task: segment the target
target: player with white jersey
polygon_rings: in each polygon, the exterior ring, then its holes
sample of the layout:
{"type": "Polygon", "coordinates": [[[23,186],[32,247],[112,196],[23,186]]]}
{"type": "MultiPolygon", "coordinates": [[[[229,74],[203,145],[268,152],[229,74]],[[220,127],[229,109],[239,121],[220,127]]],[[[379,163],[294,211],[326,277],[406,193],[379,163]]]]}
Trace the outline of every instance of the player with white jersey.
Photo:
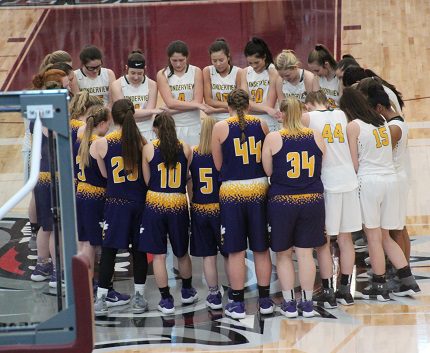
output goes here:
{"type": "Polygon", "coordinates": [[[410,258],[410,242],[409,235],[405,226],[406,222],[406,215],[407,197],[409,189],[409,157],[407,145],[408,135],[408,128],[402,117],[392,109],[392,102],[385,90],[384,86],[377,81],[371,78],[366,78],[361,80],[357,87],[368,99],[369,104],[388,121],[393,149],[393,161],[400,187],[400,205],[399,209],[400,213],[399,217],[400,223],[398,229],[394,230],[390,230],[390,234],[402,249],[408,262],[410,258]]]}
{"type": "Polygon", "coordinates": [[[339,102],[340,94],[339,81],[336,75],[336,71],[337,63],[332,54],[323,44],[317,44],[313,50],[310,53],[308,57],[308,65],[310,69],[319,79],[319,86],[328,98],[331,107],[334,108],[338,106],[339,102]]]}
{"type": "Polygon", "coordinates": [[[188,63],[188,59],[189,51],[187,45],[183,41],[177,40],[170,43],[167,49],[167,53],[169,62],[168,66],[157,73],[157,84],[164,102],[167,108],[172,115],[174,119],[178,138],[183,140],[190,145],[197,145],[199,142],[200,126],[200,110],[205,111],[209,111],[210,107],[202,103],[203,99],[203,82],[201,69],[188,63]]]}
{"type": "Polygon", "coordinates": [[[241,70],[241,88],[248,92],[250,99],[250,113],[265,121],[268,126],[270,131],[275,131],[279,129],[278,119],[279,111],[275,109],[276,97],[276,80],[278,75],[274,67],[272,55],[266,43],[261,38],[253,37],[245,46],[244,52],[249,66],[241,70]]]}
{"type": "Polygon", "coordinates": [[[389,230],[399,228],[399,186],[393,161],[392,146],[391,138],[386,120],[371,107],[362,93],[352,88],[345,88],[340,101],[340,106],[350,122],[347,127],[348,141],[352,158],[359,182],[359,193],[363,223],[368,242],[369,254],[373,272],[371,285],[362,291],[363,297],[367,299],[376,299],[380,301],[386,301],[390,300],[389,294],[385,277],[385,253],[397,271],[400,281],[400,286],[393,290],[393,294],[400,296],[413,295],[421,291],[411,273],[411,269],[400,247],[389,235],[389,230]]]}
{"type": "Polygon", "coordinates": [[[103,99],[105,105],[108,105],[112,103],[109,93],[109,88],[112,82],[115,81],[115,75],[112,70],[102,67],[103,63],[102,60],[103,56],[101,51],[96,47],[91,45],[84,48],[80,53],[80,58],[82,66],[81,68],[74,71],[77,85],[81,91],[84,90],[88,91],[91,95],[98,96],[103,99]]]}
{"type": "Polygon", "coordinates": [[[213,108],[213,112],[210,114],[216,121],[220,121],[229,118],[227,99],[229,93],[240,86],[240,75],[238,75],[240,70],[238,67],[231,64],[231,58],[229,46],[224,39],[218,39],[209,46],[209,53],[212,65],[208,66],[203,69],[204,95],[204,99],[206,104],[213,108]]]}
{"type": "Polygon", "coordinates": [[[293,50],[283,50],[275,59],[274,63],[279,75],[276,82],[276,88],[278,101],[280,102],[290,96],[297,98],[300,102],[304,103],[307,93],[319,90],[318,78],[312,72],[300,68],[300,63],[293,50]]]}
{"type": "Polygon", "coordinates": [[[313,297],[314,302],[328,308],[337,308],[337,301],[345,305],[351,305],[355,303],[351,294],[350,285],[355,259],[355,253],[351,233],[352,232],[361,230],[362,226],[360,203],[358,193],[358,182],[348,145],[346,130],[348,121],[345,115],[341,110],[328,108],[328,99],[322,91],[308,93],[306,100],[306,106],[309,112],[303,115],[302,120],[304,125],[321,133],[326,147],[326,151],[322,166],[321,178],[324,186],[325,216],[326,233],[328,237],[327,243],[317,249],[318,260],[323,287],[321,292],[313,297]],[[338,291],[334,294],[333,283],[333,269],[330,248],[330,237],[336,237],[340,250],[340,260],[341,276],[338,291]]]}
{"type": "Polygon", "coordinates": [[[111,84],[112,101],[114,102],[120,99],[126,98],[131,100],[135,109],[135,120],[141,134],[145,137],[147,141],[151,141],[156,138],[152,128],[153,122],[153,114],[157,114],[161,112],[160,108],[155,110],[158,92],[156,82],[150,79],[146,75],[146,64],[144,55],[138,48],[129,54],[126,68],[126,74],[122,76],[111,84]]]}

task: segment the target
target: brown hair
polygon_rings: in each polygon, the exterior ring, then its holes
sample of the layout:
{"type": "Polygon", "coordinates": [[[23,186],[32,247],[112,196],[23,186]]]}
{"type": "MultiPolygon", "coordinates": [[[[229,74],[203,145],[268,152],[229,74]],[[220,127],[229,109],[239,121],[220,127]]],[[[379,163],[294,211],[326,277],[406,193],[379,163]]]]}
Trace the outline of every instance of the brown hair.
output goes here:
{"type": "Polygon", "coordinates": [[[313,50],[309,53],[308,59],[308,63],[310,64],[315,62],[319,64],[320,66],[324,66],[324,65],[327,61],[332,68],[332,69],[336,69],[337,65],[337,63],[332,54],[328,49],[327,47],[321,44],[317,44],[313,50]]]}
{"type": "Polygon", "coordinates": [[[367,101],[365,97],[359,90],[349,87],[344,89],[343,94],[340,100],[340,109],[343,110],[349,121],[357,119],[361,120],[366,123],[374,125],[375,127],[379,127],[384,125],[385,119],[374,110],[367,101]]]}
{"type": "Polygon", "coordinates": [[[146,139],[142,137],[136,124],[134,117],[135,110],[132,102],[128,99],[120,99],[113,104],[112,109],[112,115],[114,123],[122,127],[121,145],[122,147],[122,156],[124,161],[125,171],[127,175],[132,173],[138,169],[141,162],[142,148],[146,143],[146,139]]]}
{"type": "Polygon", "coordinates": [[[305,100],[305,103],[315,103],[323,105],[328,106],[329,104],[327,97],[323,91],[321,90],[317,90],[319,91],[314,91],[307,93],[305,100]]]}
{"type": "Polygon", "coordinates": [[[102,122],[107,122],[109,119],[109,109],[101,105],[95,105],[90,108],[91,110],[90,114],[87,119],[86,126],[81,141],[78,152],[80,159],[83,168],[89,166],[90,157],[89,156],[90,140],[93,133],[94,128],[98,126],[102,122]]]}
{"type": "Polygon", "coordinates": [[[49,70],[48,70],[42,74],[38,74],[34,76],[32,81],[33,87],[33,89],[42,89],[46,88],[49,83],[53,81],[61,84],[62,86],[62,78],[67,76],[65,72],[61,70],[55,69],[51,69],[49,70]]]}
{"type": "Polygon", "coordinates": [[[175,168],[178,161],[178,155],[182,147],[177,137],[174,120],[170,114],[166,112],[161,113],[156,115],[152,126],[158,130],[157,135],[160,141],[159,146],[161,154],[163,157],[165,165],[167,169],[175,168]]]}
{"type": "Polygon", "coordinates": [[[239,125],[241,132],[241,143],[244,143],[246,139],[245,130],[247,124],[245,117],[245,110],[247,110],[249,106],[249,96],[247,92],[242,89],[238,88],[229,93],[227,100],[227,103],[230,108],[236,111],[237,115],[239,119],[239,125]]]}
{"type": "Polygon", "coordinates": [[[62,50],[58,50],[46,55],[42,61],[42,62],[39,68],[39,73],[43,73],[48,65],[63,62],[63,63],[67,63],[72,62],[72,58],[70,54],[67,52],[62,50]]]}

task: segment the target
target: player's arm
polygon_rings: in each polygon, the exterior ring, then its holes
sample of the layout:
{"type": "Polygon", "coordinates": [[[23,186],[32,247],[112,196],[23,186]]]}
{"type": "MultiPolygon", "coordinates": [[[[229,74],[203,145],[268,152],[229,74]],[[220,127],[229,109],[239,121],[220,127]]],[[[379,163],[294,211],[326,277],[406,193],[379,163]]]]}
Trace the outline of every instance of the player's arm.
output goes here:
{"type": "Polygon", "coordinates": [[[147,77],[145,78],[150,81],[148,81],[149,96],[147,104],[145,108],[143,109],[136,109],[135,112],[134,116],[136,121],[140,122],[148,120],[152,118],[152,115],[157,114],[162,112],[162,110],[160,109],[156,109],[158,91],[156,82],[147,77]]]}
{"type": "Polygon", "coordinates": [[[285,98],[285,96],[282,90],[283,81],[282,77],[278,76],[278,78],[276,80],[276,88],[277,98],[278,102],[282,102],[285,98]]]}
{"type": "Polygon", "coordinates": [[[105,137],[97,139],[94,143],[94,147],[95,159],[97,160],[97,164],[100,171],[100,172],[104,178],[107,178],[107,171],[106,166],[104,161],[104,157],[106,156],[108,146],[106,138],[103,138],[105,137]]]}
{"type": "Polygon", "coordinates": [[[218,171],[220,171],[222,166],[223,160],[221,145],[221,136],[222,132],[223,124],[227,124],[223,121],[216,123],[213,129],[212,136],[211,146],[212,154],[215,166],[218,171]]]}
{"type": "Polygon", "coordinates": [[[323,154],[323,159],[325,154],[326,148],[323,137],[322,136],[320,132],[314,129],[313,128],[314,139],[317,145],[323,154]]]}
{"type": "Polygon", "coordinates": [[[110,91],[110,95],[112,99],[112,103],[113,103],[120,99],[123,99],[124,97],[121,87],[120,80],[119,78],[118,80],[116,80],[111,84],[109,89],[110,91]]]}
{"type": "Polygon", "coordinates": [[[189,167],[191,165],[193,157],[193,152],[192,154],[193,147],[191,148],[191,152],[190,154],[188,159],[187,157],[188,162],[187,181],[187,191],[190,203],[193,197],[193,185],[189,167]]]}
{"type": "Polygon", "coordinates": [[[152,143],[148,143],[143,147],[142,152],[142,171],[144,179],[146,185],[149,185],[150,177],[150,170],[149,161],[153,158],[154,152],[154,148],[152,143]]]}
{"type": "Polygon", "coordinates": [[[357,172],[359,167],[358,156],[358,137],[360,132],[360,128],[358,124],[356,122],[352,121],[347,125],[346,131],[347,131],[348,142],[351,156],[355,171],[357,172]]]}
{"type": "Polygon", "coordinates": [[[109,86],[109,96],[108,107],[111,108],[114,101],[113,100],[112,95],[110,91],[111,86],[112,84],[116,79],[114,72],[110,69],[107,69],[108,74],[109,86]]]}
{"type": "Polygon", "coordinates": [[[273,132],[267,135],[263,145],[262,154],[262,160],[263,168],[267,176],[271,176],[273,172],[273,164],[272,145],[275,139],[276,134],[277,133],[273,132]]]}
{"type": "Polygon", "coordinates": [[[389,129],[391,137],[392,146],[393,150],[402,137],[402,131],[400,127],[396,125],[389,125],[389,129]]]}
{"type": "Polygon", "coordinates": [[[224,113],[228,111],[227,102],[223,101],[218,101],[217,99],[213,99],[212,95],[212,91],[211,84],[212,86],[210,75],[210,67],[208,66],[203,69],[203,87],[204,99],[205,103],[213,108],[213,112],[217,112],[224,113]]]}

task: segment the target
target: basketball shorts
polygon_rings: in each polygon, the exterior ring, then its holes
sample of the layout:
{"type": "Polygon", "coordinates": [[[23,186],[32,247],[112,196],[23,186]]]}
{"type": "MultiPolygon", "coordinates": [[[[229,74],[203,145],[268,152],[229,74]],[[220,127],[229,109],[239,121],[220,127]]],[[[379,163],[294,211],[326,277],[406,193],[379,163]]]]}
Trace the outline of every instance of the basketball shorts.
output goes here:
{"type": "Polygon", "coordinates": [[[107,197],[105,203],[104,212],[103,235],[103,246],[105,247],[117,249],[128,249],[130,243],[134,247],[137,243],[140,230],[140,223],[142,214],[144,207],[144,203],[140,201],[136,201],[111,197],[107,197]]]}
{"type": "Polygon", "coordinates": [[[252,251],[261,252],[267,250],[269,245],[267,231],[267,222],[266,213],[268,184],[267,177],[253,179],[228,181],[223,182],[220,189],[221,240],[222,251],[227,254],[243,251],[247,249],[249,240],[249,247],[252,251]]]}
{"type": "Polygon", "coordinates": [[[362,224],[360,202],[358,192],[358,188],[351,190],[353,191],[336,193],[324,192],[325,210],[325,216],[326,234],[330,236],[336,236],[340,233],[348,233],[358,231],[362,229],[362,224]]]}
{"type": "Polygon", "coordinates": [[[191,225],[190,248],[190,255],[199,257],[216,256],[221,245],[220,223],[219,203],[203,204],[192,203],[191,206],[191,225]]]}
{"type": "Polygon", "coordinates": [[[400,214],[399,209],[399,185],[396,174],[392,174],[388,175],[365,175],[359,177],[359,196],[363,223],[366,227],[371,229],[380,227],[384,229],[398,229],[401,223],[399,219],[400,214]]]}
{"type": "Polygon", "coordinates": [[[273,195],[269,197],[268,204],[268,214],[270,238],[270,247],[275,252],[285,251],[294,246],[302,248],[312,248],[321,246],[325,244],[326,238],[324,234],[325,216],[324,195],[321,193],[314,193],[310,194],[290,195],[273,195]]]}
{"type": "Polygon", "coordinates": [[[78,240],[83,242],[88,241],[93,246],[101,246],[103,242],[102,239],[103,233],[105,197],[105,188],[96,187],[89,184],[80,182],[77,187],[76,200],[77,226],[78,236],[78,240]]]}
{"type": "Polygon", "coordinates": [[[40,172],[38,181],[34,189],[34,193],[36,209],[37,219],[39,226],[45,231],[53,231],[53,218],[51,198],[51,177],[50,172],[40,172]]]}
{"type": "Polygon", "coordinates": [[[177,257],[182,257],[188,252],[189,242],[189,219],[188,206],[186,194],[178,193],[164,193],[148,191],[146,198],[146,202],[145,209],[142,216],[139,240],[139,250],[155,254],[167,254],[167,238],[169,238],[173,253],[177,257]]]}

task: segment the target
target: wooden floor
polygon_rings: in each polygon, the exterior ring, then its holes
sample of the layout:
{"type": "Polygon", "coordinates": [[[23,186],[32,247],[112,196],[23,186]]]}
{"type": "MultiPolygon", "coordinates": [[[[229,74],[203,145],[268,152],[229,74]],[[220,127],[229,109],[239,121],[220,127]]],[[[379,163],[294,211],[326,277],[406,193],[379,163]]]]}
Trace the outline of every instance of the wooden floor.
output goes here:
{"type": "MultiPolygon", "coordinates": [[[[430,60],[429,22],[430,14],[430,0],[386,0],[382,1],[368,0],[336,0],[341,1],[340,32],[341,37],[340,50],[342,54],[349,53],[356,57],[360,64],[373,70],[400,90],[406,103],[405,116],[410,128],[409,145],[412,170],[411,190],[409,195],[407,224],[410,234],[417,237],[430,235],[430,119],[430,87],[427,83],[430,60]]],[[[313,319],[276,321],[280,339],[275,343],[261,343],[254,347],[238,348],[233,352],[298,352],[338,353],[367,352],[419,353],[430,352],[430,279],[419,283],[424,293],[415,301],[399,301],[382,304],[360,302],[351,307],[339,309],[337,314],[340,320],[313,319]]],[[[31,33],[41,19],[43,9],[28,9],[10,10],[0,9],[0,23],[5,24],[0,35],[0,88],[11,70],[18,70],[21,58],[17,56],[32,38],[31,33]],[[7,38],[18,38],[11,42],[7,38]]],[[[23,135],[23,127],[18,117],[8,114],[0,114],[0,204],[4,203],[22,184],[21,144],[23,135]]],[[[151,352],[226,352],[224,348],[185,345],[137,346],[98,349],[97,351],[130,353],[151,352]]],[[[414,275],[429,276],[430,269],[428,265],[420,267],[414,267],[414,275]]],[[[25,215],[28,198],[14,209],[13,215],[25,215]]],[[[425,243],[416,251],[430,254],[430,243],[425,243]]]]}

